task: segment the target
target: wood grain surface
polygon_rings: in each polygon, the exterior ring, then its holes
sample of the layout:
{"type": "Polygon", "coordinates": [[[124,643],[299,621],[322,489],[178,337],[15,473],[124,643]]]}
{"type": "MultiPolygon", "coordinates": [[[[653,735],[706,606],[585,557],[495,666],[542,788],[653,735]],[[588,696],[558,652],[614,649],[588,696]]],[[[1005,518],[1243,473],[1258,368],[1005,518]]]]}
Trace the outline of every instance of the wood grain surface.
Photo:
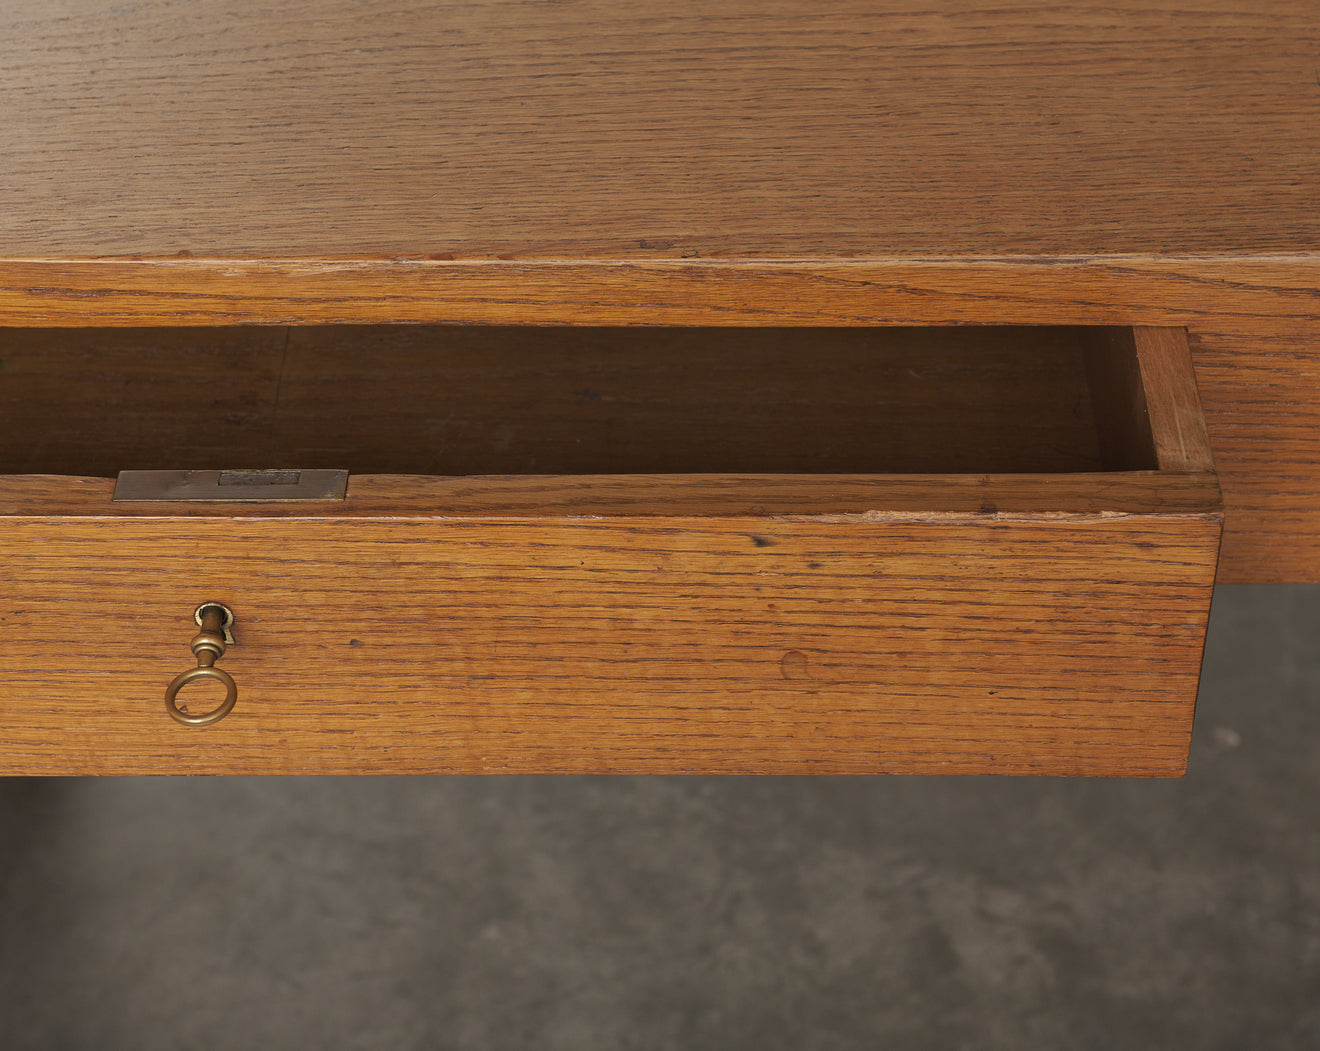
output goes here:
{"type": "Polygon", "coordinates": [[[1176,328],[1139,326],[1131,329],[1121,328],[1117,330],[1125,339],[1131,338],[1142,379],[1141,392],[1156,462],[1161,471],[1194,472],[1214,472],[1215,465],[1200,399],[1186,333],[1176,328]]]}
{"type": "Polygon", "coordinates": [[[0,325],[192,325],[392,322],[609,325],[1113,324],[1187,326],[1228,512],[1221,580],[1320,580],[1320,178],[1320,89],[1315,70],[1320,21],[1308,3],[979,4],[878,2],[615,5],[596,3],[376,3],[369,19],[350,0],[223,0],[215,3],[16,0],[0,9],[0,325]]]}
{"type": "Polygon", "coordinates": [[[361,0],[9,0],[0,11],[0,104],[5,177],[0,183],[0,258],[206,255],[212,257],[788,257],[1312,252],[1320,241],[1319,17],[1306,0],[1157,0],[1076,4],[1031,0],[1009,6],[964,0],[750,0],[649,2],[502,0],[379,0],[366,18],[361,0]]]}
{"type": "MultiPolygon", "coordinates": [[[[0,743],[0,773],[473,773],[496,772],[988,773],[1178,775],[1185,765],[1222,520],[1213,465],[1195,439],[1196,397],[1186,338],[1180,330],[1115,331],[1112,346],[1084,349],[1076,332],[1002,331],[978,361],[959,350],[938,422],[956,450],[960,370],[977,377],[1008,351],[1010,384],[1070,350],[1073,364],[1047,383],[1064,415],[1091,420],[1084,357],[1099,371],[1141,375],[1128,407],[1106,391],[1107,414],[1141,431],[1161,469],[1001,475],[666,475],[475,477],[352,476],[346,499],[318,504],[113,504],[108,479],[23,475],[0,477],[0,563],[8,568],[0,606],[0,683],[6,733],[0,743]],[[162,687],[189,663],[190,611],[204,601],[224,601],[238,618],[224,667],[240,681],[240,707],[212,728],[178,727],[163,710],[162,687]]],[[[885,367],[907,373],[939,365],[929,332],[896,332],[885,367]],[[931,360],[908,361],[914,338],[931,360]]],[[[218,700],[189,686],[181,702],[203,712],[218,700]]],[[[111,339],[108,358],[123,369],[137,360],[111,339]]],[[[103,421],[73,428],[95,449],[103,421]]],[[[656,361],[610,345],[626,366],[656,361]]],[[[783,334],[758,331],[762,353],[783,334]]]]}
{"type": "Polygon", "coordinates": [[[1187,325],[1209,433],[1224,493],[1226,520],[1221,582],[1320,581],[1320,314],[1320,261],[1302,257],[1250,259],[906,260],[682,262],[332,262],[153,261],[0,263],[0,321],[12,325],[213,325],[254,323],[437,322],[474,324],[711,325],[827,326],[1013,324],[1187,325]]]}
{"type": "Polygon", "coordinates": [[[527,520],[549,516],[583,517],[654,516],[837,517],[865,521],[907,516],[1126,514],[1219,514],[1223,507],[1214,473],[1169,474],[1148,471],[1028,475],[751,475],[503,476],[450,478],[429,476],[351,475],[345,500],[314,504],[277,502],[237,507],[221,503],[112,502],[113,479],[30,475],[0,476],[0,518],[64,517],[105,520],[136,518],[214,518],[222,521],[285,518],[486,518],[527,520]]]}
{"type": "Polygon", "coordinates": [[[0,560],[8,568],[0,598],[1,770],[9,774],[475,772],[1007,773],[1177,775],[1185,762],[1219,534],[1219,516],[1082,514],[1012,521],[982,514],[884,521],[661,517],[523,521],[337,518],[290,520],[6,518],[0,521],[0,560]],[[241,687],[236,711],[212,728],[179,727],[163,711],[163,687],[191,662],[192,609],[213,599],[234,609],[236,643],[222,659],[241,687]]]}

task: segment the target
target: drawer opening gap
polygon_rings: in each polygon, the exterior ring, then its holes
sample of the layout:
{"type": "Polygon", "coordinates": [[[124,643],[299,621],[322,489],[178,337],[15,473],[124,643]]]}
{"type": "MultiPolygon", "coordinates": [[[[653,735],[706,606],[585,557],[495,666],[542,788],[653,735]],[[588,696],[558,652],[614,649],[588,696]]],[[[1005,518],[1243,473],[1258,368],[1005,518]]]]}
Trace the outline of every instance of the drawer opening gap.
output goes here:
{"type": "Polygon", "coordinates": [[[323,326],[305,327],[10,329],[0,330],[0,473],[115,477],[121,470],[345,469],[354,474],[471,475],[1053,473],[1154,470],[1156,463],[1135,356],[1123,330],[1051,326],[923,328],[610,328],[461,326],[323,326]]]}

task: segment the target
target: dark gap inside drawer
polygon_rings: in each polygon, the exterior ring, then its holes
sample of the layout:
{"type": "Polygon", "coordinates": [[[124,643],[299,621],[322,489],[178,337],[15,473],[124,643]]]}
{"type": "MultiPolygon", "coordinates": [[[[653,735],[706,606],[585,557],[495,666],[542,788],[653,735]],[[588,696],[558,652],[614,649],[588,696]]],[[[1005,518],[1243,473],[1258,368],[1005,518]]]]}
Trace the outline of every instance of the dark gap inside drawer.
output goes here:
{"type": "Polygon", "coordinates": [[[1155,468],[1138,377],[1130,351],[1097,339],[1095,330],[1061,327],[806,329],[335,326],[286,328],[10,329],[0,331],[0,472],[112,476],[124,469],[343,468],[355,473],[423,474],[878,473],[1052,473],[1155,468]]]}

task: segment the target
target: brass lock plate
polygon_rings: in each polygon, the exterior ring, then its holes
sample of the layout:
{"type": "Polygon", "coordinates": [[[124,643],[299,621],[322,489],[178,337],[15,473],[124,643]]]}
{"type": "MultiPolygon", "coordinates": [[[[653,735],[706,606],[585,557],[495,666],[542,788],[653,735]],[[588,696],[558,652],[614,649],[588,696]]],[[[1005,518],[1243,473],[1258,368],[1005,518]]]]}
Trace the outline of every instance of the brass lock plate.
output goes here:
{"type": "Polygon", "coordinates": [[[348,474],[346,470],[316,470],[277,469],[273,470],[197,470],[132,470],[119,472],[112,500],[116,502],[152,501],[233,502],[308,501],[341,501],[345,499],[348,474]]]}

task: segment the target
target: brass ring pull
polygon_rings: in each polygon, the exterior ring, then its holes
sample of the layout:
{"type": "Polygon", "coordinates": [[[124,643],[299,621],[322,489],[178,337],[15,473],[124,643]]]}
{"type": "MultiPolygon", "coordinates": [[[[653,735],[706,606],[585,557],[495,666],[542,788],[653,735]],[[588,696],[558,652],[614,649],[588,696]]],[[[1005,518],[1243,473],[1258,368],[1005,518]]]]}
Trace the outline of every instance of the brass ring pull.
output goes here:
{"type": "Polygon", "coordinates": [[[170,716],[180,723],[192,726],[210,725],[225,717],[235,706],[238,693],[235,679],[225,671],[214,667],[214,663],[224,652],[233,639],[229,629],[233,622],[233,612],[222,604],[211,602],[198,606],[194,616],[202,631],[191,641],[191,648],[197,659],[197,667],[188,669],[173,679],[165,691],[165,707],[170,716]],[[225,686],[226,695],[221,705],[212,711],[201,715],[192,715],[180,710],[176,703],[177,694],[187,683],[203,678],[217,680],[225,686]]]}
{"type": "Polygon", "coordinates": [[[224,670],[210,666],[199,666],[185,671],[174,679],[167,688],[165,702],[170,715],[180,723],[193,726],[203,726],[217,722],[232,710],[237,700],[237,685],[232,676],[224,670]],[[186,714],[177,707],[175,702],[179,690],[188,683],[200,678],[213,678],[223,683],[227,693],[222,704],[212,712],[197,716],[186,714]]]}

